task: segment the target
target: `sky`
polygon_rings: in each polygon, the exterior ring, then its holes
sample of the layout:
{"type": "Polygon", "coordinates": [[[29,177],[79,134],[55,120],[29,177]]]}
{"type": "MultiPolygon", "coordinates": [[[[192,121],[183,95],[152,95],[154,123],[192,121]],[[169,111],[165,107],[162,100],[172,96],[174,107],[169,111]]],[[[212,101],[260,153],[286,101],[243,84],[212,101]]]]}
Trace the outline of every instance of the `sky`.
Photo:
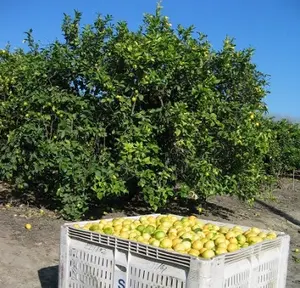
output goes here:
{"type": "MultiPolygon", "coordinates": [[[[235,37],[238,50],[252,46],[256,51],[253,61],[261,72],[270,75],[270,93],[265,100],[268,106],[270,114],[279,117],[286,117],[300,121],[300,0],[254,0],[248,1],[244,0],[164,0],[162,3],[164,15],[169,17],[173,27],[180,23],[184,26],[194,25],[197,31],[206,34],[214,49],[220,49],[225,36],[235,37]]],[[[92,23],[97,14],[111,14],[115,21],[127,20],[130,29],[135,29],[142,23],[143,13],[155,13],[157,0],[58,0],[44,1],[30,0],[26,1],[20,0],[14,0],[10,1],[0,0],[0,49],[4,48],[9,41],[12,48],[25,47],[22,41],[25,37],[24,32],[32,28],[35,39],[46,45],[57,39],[61,39],[61,25],[64,13],[72,15],[75,8],[83,13],[83,24],[92,23]]]]}

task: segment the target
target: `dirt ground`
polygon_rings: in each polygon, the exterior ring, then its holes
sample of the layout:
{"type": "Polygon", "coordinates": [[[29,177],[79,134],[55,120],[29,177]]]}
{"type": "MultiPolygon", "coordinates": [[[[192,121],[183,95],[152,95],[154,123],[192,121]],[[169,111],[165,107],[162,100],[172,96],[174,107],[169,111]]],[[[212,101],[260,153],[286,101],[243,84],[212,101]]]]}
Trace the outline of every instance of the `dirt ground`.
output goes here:
{"type": "MultiPolygon", "coordinates": [[[[57,284],[59,257],[60,226],[64,221],[57,218],[54,213],[24,206],[13,207],[2,201],[0,197],[0,288],[56,288],[57,284]],[[30,223],[33,228],[29,231],[24,228],[25,223],[30,223]]],[[[251,208],[238,200],[228,197],[215,197],[203,212],[199,218],[235,223],[239,225],[254,226],[282,231],[291,236],[291,244],[287,283],[287,288],[300,288],[300,254],[293,251],[300,248],[300,181],[296,181],[293,186],[291,180],[285,180],[281,188],[275,191],[273,196],[267,195],[263,202],[258,202],[251,208]]],[[[106,217],[128,214],[133,214],[127,210],[104,216],[106,217]]],[[[0,196],[5,188],[0,182],[0,196]]],[[[188,209],[182,208],[181,214],[189,213],[188,209]]]]}

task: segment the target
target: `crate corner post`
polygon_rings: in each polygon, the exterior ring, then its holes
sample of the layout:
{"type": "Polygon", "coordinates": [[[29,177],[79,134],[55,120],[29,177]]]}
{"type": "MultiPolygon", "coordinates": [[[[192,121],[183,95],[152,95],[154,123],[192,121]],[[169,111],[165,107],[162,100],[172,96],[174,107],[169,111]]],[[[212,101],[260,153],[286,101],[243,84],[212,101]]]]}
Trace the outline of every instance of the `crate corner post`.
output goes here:
{"type": "Polygon", "coordinates": [[[69,272],[69,256],[68,251],[69,253],[68,246],[68,227],[67,225],[63,225],[61,226],[60,235],[60,254],[59,271],[58,288],[67,288],[68,286],[68,282],[69,276],[68,278],[69,272]]]}

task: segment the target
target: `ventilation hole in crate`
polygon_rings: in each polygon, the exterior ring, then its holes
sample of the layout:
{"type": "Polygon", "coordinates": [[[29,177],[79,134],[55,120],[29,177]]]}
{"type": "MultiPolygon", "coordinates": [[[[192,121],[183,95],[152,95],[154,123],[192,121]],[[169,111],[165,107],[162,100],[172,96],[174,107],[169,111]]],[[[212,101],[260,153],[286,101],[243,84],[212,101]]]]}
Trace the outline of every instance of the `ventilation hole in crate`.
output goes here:
{"type": "Polygon", "coordinates": [[[83,288],[87,286],[91,288],[112,288],[113,268],[113,260],[98,256],[91,253],[86,252],[79,249],[72,248],[70,252],[70,287],[83,288]]]}
{"type": "Polygon", "coordinates": [[[226,279],[225,278],[224,288],[245,288],[249,287],[249,281],[250,271],[248,270],[234,275],[226,279]]]}
{"type": "MultiPolygon", "coordinates": [[[[105,282],[101,282],[93,285],[92,283],[92,285],[88,284],[89,286],[87,287],[91,288],[89,287],[95,288],[93,287],[100,288],[115,288],[111,285],[113,284],[103,283],[105,282]]],[[[86,284],[82,284],[71,282],[70,283],[68,287],[71,288],[87,288],[86,284]]]]}
{"type": "Polygon", "coordinates": [[[278,269],[279,259],[275,259],[273,260],[259,265],[258,270],[258,281],[257,281],[259,286],[257,287],[263,288],[274,287],[275,284],[277,280],[278,275],[278,269]]]}
{"type": "Polygon", "coordinates": [[[132,288],[151,288],[153,287],[153,283],[156,283],[155,288],[184,288],[185,286],[185,282],[168,275],[163,275],[147,270],[141,269],[134,267],[131,266],[129,270],[129,287],[132,288]]]}

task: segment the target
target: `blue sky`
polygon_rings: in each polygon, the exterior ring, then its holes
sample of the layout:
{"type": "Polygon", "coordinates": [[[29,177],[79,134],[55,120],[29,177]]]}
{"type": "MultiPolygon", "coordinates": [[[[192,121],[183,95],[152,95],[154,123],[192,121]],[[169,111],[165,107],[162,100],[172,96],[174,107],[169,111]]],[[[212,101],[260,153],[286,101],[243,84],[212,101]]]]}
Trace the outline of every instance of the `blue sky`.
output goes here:
{"type": "MultiPolygon", "coordinates": [[[[196,25],[196,30],[208,35],[210,41],[215,49],[220,48],[223,40],[227,35],[235,38],[238,49],[253,46],[256,50],[254,61],[262,72],[271,75],[270,82],[270,89],[271,93],[266,99],[270,113],[278,116],[291,117],[300,120],[300,0],[253,0],[249,1],[235,0],[187,0],[183,1],[175,0],[164,0],[162,4],[164,8],[163,13],[168,16],[173,25],[181,24],[187,26],[192,24],[196,25]]],[[[142,21],[143,13],[155,11],[156,0],[75,0],[59,0],[43,1],[32,0],[26,1],[17,0],[13,1],[1,1],[0,16],[0,49],[4,47],[9,40],[13,48],[23,46],[24,32],[32,28],[36,39],[45,45],[57,38],[62,38],[60,29],[63,13],[72,14],[75,8],[83,13],[83,23],[87,24],[93,21],[97,13],[113,15],[115,21],[126,20],[132,29],[137,28],[142,21]]]]}

